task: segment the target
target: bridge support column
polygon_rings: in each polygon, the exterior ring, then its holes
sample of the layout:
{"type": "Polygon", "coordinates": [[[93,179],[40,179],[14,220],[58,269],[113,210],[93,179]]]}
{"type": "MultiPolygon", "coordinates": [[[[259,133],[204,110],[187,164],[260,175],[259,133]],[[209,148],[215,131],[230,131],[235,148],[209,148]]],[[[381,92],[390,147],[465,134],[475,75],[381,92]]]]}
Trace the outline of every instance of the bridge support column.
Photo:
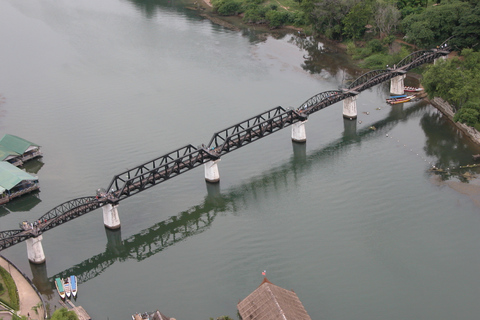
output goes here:
{"type": "Polygon", "coordinates": [[[306,142],[306,136],[305,123],[309,120],[307,120],[303,121],[297,122],[292,125],[292,141],[299,143],[303,143],[306,142]]]}
{"type": "Polygon", "coordinates": [[[356,104],[357,96],[355,95],[356,96],[351,96],[343,100],[343,117],[346,119],[353,120],[357,118],[357,109],[356,104]]]}
{"type": "Polygon", "coordinates": [[[222,159],[217,159],[219,160],[212,160],[204,164],[205,170],[205,179],[206,181],[211,183],[215,183],[219,182],[220,179],[218,167],[217,163],[222,159]]]}
{"type": "Polygon", "coordinates": [[[441,57],[434,59],[434,65],[438,63],[440,61],[445,61],[447,58],[447,56],[441,56],[441,57]]]}
{"type": "Polygon", "coordinates": [[[42,234],[37,237],[26,239],[27,248],[27,252],[29,261],[35,264],[41,264],[45,262],[46,260],[41,241],[43,238],[42,234]]]}
{"type": "Polygon", "coordinates": [[[102,207],[103,212],[103,216],[104,226],[109,229],[114,230],[119,229],[121,225],[117,209],[118,205],[114,205],[108,204],[102,207]]]}
{"type": "Polygon", "coordinates": [[[390,93],[396,95],[403,95],[404,93],[404,80],[406,76],[407,75],[400,75],[391,79],[390,88],[390,93]]]}

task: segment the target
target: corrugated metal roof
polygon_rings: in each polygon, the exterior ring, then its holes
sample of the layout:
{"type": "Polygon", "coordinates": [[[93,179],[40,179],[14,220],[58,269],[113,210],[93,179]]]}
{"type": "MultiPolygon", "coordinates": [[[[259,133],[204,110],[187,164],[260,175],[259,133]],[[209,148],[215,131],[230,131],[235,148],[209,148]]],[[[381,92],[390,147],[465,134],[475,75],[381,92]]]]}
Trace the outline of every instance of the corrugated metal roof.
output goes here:
{"type": "Polygon", "coordinates": [[[19,154],[23,154],[29,147],[34,146],[38,146],[37,144],[16,136],[15,135],[5,134],[1,140],[0,141],[0,145],[4,147],[9,150],[13,151],[19,154]]]}
{"type": "Polygon", "coordinates": [[[14,157],[21,155],[11,150],[4,146],[0,145],[0,161],[4,161],[7,157],[11,156],[15,156],[14,157]]]}
{"type": "Polygon", "coordinates": [[[273,284],[265,278],[260,286],[242,301],[238,303],[237,308],[242,319],[247,320],[311,320],[303,305],[296,294],[292,291],[284,289],[273,284]]]}
{"type": "Polygon", "coordinates": [[[7,162],[1,161],[0,164],[0,186],[7,190],[9,190],[16,186],[19,182],[26,180],[38,180],[37,178],[18,168],[7,162]]]}

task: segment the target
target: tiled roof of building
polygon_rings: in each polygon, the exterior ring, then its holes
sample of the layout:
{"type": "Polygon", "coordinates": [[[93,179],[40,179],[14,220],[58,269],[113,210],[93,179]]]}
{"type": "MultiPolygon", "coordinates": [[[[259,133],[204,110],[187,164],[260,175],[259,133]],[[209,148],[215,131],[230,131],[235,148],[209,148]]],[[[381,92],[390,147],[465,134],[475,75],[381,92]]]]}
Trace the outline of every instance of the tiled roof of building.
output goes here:
{"type": "Polygon", "coordinates": [[[284,289],[273,284],[265,278],[261,285],[243,300],[237,304],[237,308],[242,319],[245,320],[311,320],[303,305],[296,294],[292,291],[284,289]]]}

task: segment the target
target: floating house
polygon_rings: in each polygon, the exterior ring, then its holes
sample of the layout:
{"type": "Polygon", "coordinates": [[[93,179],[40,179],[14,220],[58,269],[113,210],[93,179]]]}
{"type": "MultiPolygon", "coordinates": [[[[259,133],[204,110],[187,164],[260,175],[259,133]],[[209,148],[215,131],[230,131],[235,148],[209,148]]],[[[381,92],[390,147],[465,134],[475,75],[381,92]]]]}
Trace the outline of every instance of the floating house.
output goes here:
{"type": "Polygon", "coordinates": [[[12,199],[39,189],[38,178],[33,176],[9,163],[10,162],[0,161],[0,204],[4,204],[8,202],[12,199]]]}
{"type": "Polygon", "coordinates": [[[236,305],[241,319],[246,320],[276,320],[280,319],[285,320],[311,320],[303,305],[294,291],[284,289],[273,284],[265,277],[261,285],[243,300],[236,305]]]}
{"type": "Polygon", "coordinates": [[[0,138],[0,161],[4,161],[8,162],[17,167],[23,165],[23,163],[34,158],[42,156],[42,153],[39,146],[37,144],[16,136],[8,134],[5,134],[1,140],[0,138]]]}

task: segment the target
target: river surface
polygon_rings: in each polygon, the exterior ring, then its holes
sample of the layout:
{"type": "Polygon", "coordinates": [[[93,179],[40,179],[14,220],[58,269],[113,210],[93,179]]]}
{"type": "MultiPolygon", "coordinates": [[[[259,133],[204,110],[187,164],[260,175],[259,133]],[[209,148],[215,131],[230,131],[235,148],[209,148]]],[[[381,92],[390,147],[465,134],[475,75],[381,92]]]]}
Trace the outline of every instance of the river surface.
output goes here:
{"type": "MultiPolygon", "coordinates": [[[[236,304],[261,284],[263,269],[272,283],[296,292],[312,319],[338,320],[477,319],[480,312],[480,211],[470,197],[451,188],[429,170],[433,164],[454,174],[446,179],[476,184],[461,177],[459,166],[471,164],[471,155],[480,151],[454,129],[433,107],[421,101],[390,107],[384,102],[390,88],[385,83],[359,94],[357,122],[342,119],[342,102],[311,115],[306,125],[307,144],[292,144],[290,127],[224,156],[219,164],[221,182],[217,185],[206,185],[203,168],[197,168],[119,203],[121,231],[105,231],[100,209],[44,233],[42,242],[47,260],[45,266],[30,266],[24,242],[1,252],[32,279],[53,309],[59,306],[52,277],[67,270],[79,276],[79,294],[75,304],[84,307],[94,320],[129,319],[133,313],[156,310],[180,320],[208,319],[226,314],[237,319],[236,304]]],[[[337,88],[355,76],[340,54],[292,35],[274,38],[250,30],[232,31],[211,23],[174,1],[85,0],[81,1],[32,1],[0,0],[0,133],[14,134],[41,145],[45,156],[26,167],[40,178],[41,192],[17,200],[0,208],[0,230],[16,229],[22,220],[33,221],[64,201],[95,194],[95,189],[108,187],[113,176],[183,146],[208,143],[213,133],[277,106],[297,107],[314,94],[337,88]]]]}

